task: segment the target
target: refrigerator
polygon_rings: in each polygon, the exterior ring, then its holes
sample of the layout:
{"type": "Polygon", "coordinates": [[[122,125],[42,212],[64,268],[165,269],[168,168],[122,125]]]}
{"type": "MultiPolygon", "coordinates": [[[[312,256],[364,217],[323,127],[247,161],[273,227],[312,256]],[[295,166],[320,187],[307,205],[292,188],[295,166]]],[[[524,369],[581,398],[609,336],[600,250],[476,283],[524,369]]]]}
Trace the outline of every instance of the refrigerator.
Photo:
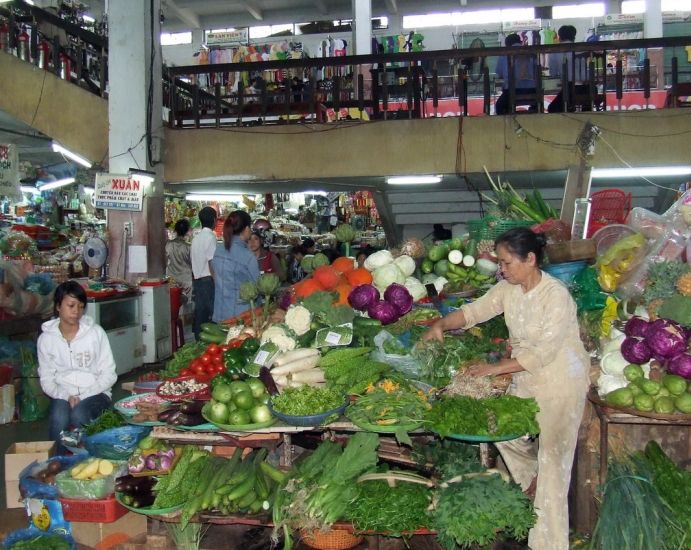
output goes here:
{"type": "Polygon", "coordinates": [[[171,323],[170,292],[167,280],[157,280],[140,282],[142,321],[143,363],[152,363],[164,360],[171,356],[172,352],[171,323]]]}
{"type": "Polygon", "coordinates": [[[95,298],[89,298],[87,302],[86,314],[93,318],[95,322],[103,328],[108,338],[116,365],[116,374],[121,375],[143,365],[143,352],[142,331],[140,307],[140,296],[138,292],[125,293],[115,294],[111,296],[95,298]]]}

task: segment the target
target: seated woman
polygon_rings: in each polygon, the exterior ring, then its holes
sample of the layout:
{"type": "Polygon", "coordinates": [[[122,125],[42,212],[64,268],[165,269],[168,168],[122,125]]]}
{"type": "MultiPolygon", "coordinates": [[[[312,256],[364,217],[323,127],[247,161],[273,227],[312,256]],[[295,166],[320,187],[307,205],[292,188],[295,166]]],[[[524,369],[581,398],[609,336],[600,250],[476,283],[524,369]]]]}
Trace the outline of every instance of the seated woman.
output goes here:
{"type": "Polygon", "coordinates": [[[84,315],[87,299],[85,290],[76,281],[67,281],[57,286],[54,296],[54,305],[57,318],[43,323],[37,345],[40,383],[43,390],[51,399],[49,419],[49,437],[57,442],[58,454],[64,454],[65,449],[61,444],[60,435],[63,430],[88,424],[111,406],[111,389],[117,379],[116,368],[108,338],[104,330],[89,317],[84,315]]]}
{"type": "Polygon", "coordinates": [[[273,253],[269,248],[265,246],[265,232],[260,230],[253,230],[248,242],[248,248],[256,256],[260,272],[263,273],[275,273],[279,278],[282,283],[286,280],[286,271],[278,255],[273,253]]]}

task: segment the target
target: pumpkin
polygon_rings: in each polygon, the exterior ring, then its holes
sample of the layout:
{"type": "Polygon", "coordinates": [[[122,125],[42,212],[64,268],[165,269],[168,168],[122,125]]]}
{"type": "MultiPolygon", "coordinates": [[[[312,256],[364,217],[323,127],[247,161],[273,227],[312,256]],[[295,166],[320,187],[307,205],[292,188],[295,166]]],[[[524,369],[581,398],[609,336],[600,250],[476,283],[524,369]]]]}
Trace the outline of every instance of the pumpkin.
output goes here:
{"type": "Polygon", "coordinates": [[[371,272],[364,268],[355,269],[346,274],[346,277],[351,286],[354,287],[364,284],[371,284],[373,279],[371,272]]]}
{"type": "Polygon", "coordinates": [[[307,278],[294,285],[294,294],[297,299],[301,298],[305,298],[318,291],[323,291],[324,289],[320,283],[313,278],[307,278]]]}
{"type": "Polygon", "coordinates": [[[343,256],[335,259],[331,265],[337,271],[344,274],[351,272],[355,269],[355,263],[352,258],[343,256]]]}
{"type": "Polygon", "coordinates": [[[348,300],[348,296],[352,289],[352,288],[346,281],[345,283],[341,282],[338,286],[336,286],[334,290],[338,293],[338,299],[335,304],[349,305],[348,300]]]}
{"type": "Polygon", "coordinates": [[[340,274],[331,266],[327,265],[318,267],[314,272],[313,277],[325,290],[331,290],[336,288],[340,281],[340,274]]]}

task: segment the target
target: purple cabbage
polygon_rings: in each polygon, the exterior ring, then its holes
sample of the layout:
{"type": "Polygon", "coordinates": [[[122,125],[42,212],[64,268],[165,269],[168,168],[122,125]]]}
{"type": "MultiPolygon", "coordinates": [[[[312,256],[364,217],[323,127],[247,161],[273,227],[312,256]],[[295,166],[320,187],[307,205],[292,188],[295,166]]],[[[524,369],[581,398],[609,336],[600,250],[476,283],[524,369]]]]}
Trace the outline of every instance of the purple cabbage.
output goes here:
{"type": "Polygon", "coordinates": [[[654,358],[664,362],[685,351],[687,346],[686,337],[686,332],[681,325],[673,321],[665,319],[659,319],[649,324],[650,325],[646,333],[645,342],[651,350],[654,358]]]}
{"type": "Polygon", "coordinates": [[[647,320],[637,316],[635,316],[628,320],[624,327],[624,331],[627,336],[634,337],[645,337],[650,324],[647,320]]]}
{"type": "Polygon", "coordinates": [[[631,336],[625,338],[621,345],[621,353],[625,360],[631,363],[638,364],[643,364],[648,362],[652,356],[652,351],[643,339],[631,336]]]}
{"type": "Polygon", "coordinates": [[[395,322],[398,320],[399,316],[398,312],[394,305],[384,300],[380,300],[370,305],[367,311],[370,318],[379,320],[384,326],[395,322]]]}
{"type": "Polygon", "coordinates": [[[359,311],[367,311],[369,307],[379,301],[380,297],[380,294],[377,288],[369,284],[364,284],[358,286],[351,290],[348,296],[348,301],[351,307],[359,311]]]}
{"type": "Polygon", "coordinates": [[[410,311],[411,311],[413,303],[413,297],[405,286],[397,283],[393,283],[389,285],[384,293],[384,300],[394,306],[400,316],[404,315],[410,311]]]}
{"type": "Polygon", "coordinates": [[[687,351],[677,355],[668,362],[667,369],[669,373],[678,375],[683,377],[686,379],[691,380],[691,352],[687,351]]]}

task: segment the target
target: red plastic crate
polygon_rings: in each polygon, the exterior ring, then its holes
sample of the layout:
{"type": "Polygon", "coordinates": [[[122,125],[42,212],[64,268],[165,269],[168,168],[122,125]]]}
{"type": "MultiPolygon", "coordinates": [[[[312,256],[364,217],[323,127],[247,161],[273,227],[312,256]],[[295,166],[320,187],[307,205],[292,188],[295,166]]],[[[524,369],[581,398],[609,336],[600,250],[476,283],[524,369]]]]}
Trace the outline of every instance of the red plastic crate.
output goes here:
{"type": "Polygon", "coordinates": [[[64,519],[68,521],[78,522],[110,523],[115,521],[127,513],[127,509],[117,502],[113,494],[111,497],[99,500],[90,500],[59,498],[62,506],[64,519]]]}

